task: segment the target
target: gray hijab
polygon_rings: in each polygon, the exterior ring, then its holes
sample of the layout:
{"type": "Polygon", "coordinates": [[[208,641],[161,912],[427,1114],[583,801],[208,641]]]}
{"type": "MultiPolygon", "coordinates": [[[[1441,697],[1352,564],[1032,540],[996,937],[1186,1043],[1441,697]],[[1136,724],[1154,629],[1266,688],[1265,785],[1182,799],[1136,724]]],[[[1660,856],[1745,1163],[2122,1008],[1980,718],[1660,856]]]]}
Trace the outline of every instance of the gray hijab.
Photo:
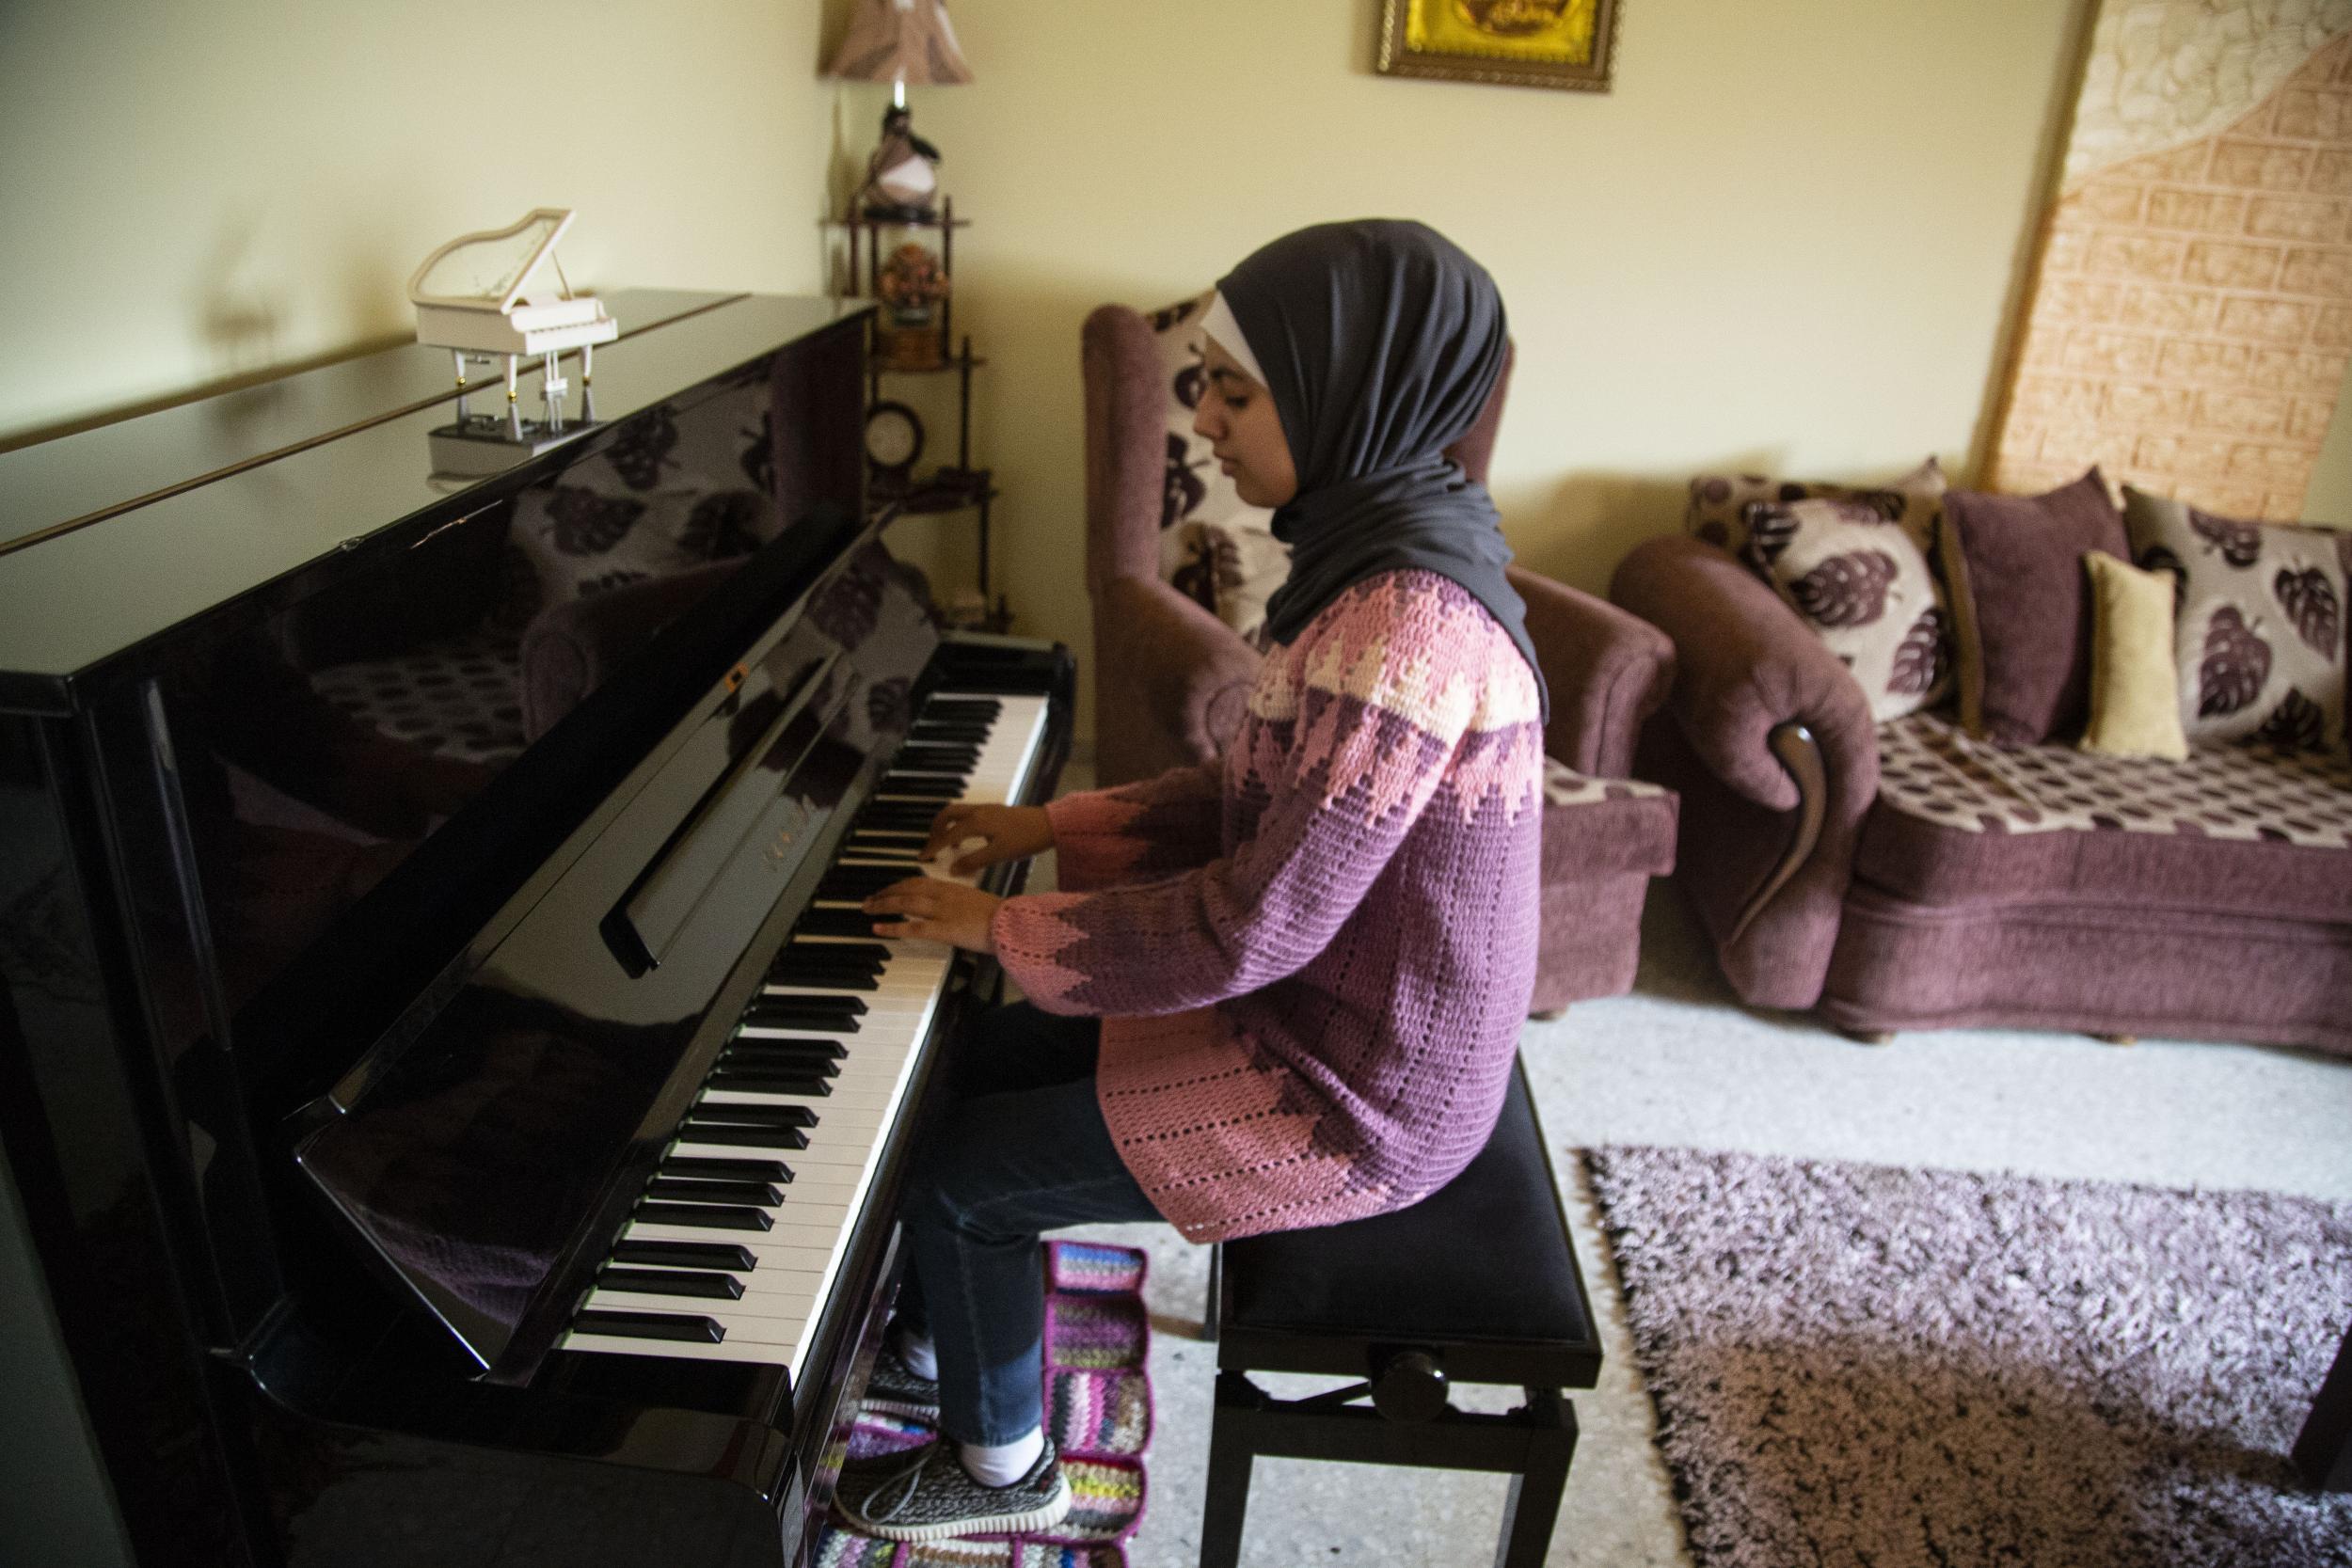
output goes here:
{"type": "Polygon", "coordinates": [[[1268,601],[1266,629],[1273,641],[1288,643],[1345,588],[1379,573],[1416,567],[1448,578],[1475,597],[1508,633],[1533,672],[1548,720],[1548,695],[1525,626],[1524,606],[1503,576],[1511,556],[1491,498],[1442,451],[1473,427],[1503,368],[1507,330],[1500,294],[1486,269],[1427,226],[1406,221],[1362,220],[1311,227],[1276,240],[1245,260],[1217,285],[1273,397],[1298,476],[1298,494],[1273,514],[1272,531],[1293,548],[1290,577],[1268,601]]]}

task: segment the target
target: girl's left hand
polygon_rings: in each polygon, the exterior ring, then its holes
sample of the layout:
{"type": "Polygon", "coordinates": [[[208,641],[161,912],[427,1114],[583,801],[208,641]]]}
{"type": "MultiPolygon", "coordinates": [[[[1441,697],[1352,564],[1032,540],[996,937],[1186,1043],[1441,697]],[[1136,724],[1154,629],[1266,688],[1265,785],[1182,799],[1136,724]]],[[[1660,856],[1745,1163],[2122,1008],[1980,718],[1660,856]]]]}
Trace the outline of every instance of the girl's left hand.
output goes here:
{"type": "Polygon", "coordinates": [[[891,922],[878,921],[874,929],[877,937],[940,941],[984,956],[994,953],[992,931],[993,917],[1002,899],[976,888],[937,878],[918,876],[904,879],[866,898],[861,908],[869,915],[898,918],[891,922]]]}

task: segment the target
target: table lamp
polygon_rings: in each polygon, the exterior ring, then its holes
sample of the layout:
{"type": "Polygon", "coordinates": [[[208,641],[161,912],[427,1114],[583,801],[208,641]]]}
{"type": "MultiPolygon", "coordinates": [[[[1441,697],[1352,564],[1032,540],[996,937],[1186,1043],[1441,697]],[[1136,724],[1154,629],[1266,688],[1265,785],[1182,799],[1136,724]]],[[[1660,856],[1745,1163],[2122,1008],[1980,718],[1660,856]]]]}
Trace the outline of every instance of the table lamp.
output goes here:
{"type": "Polygon", "coordinates": [[[931,217],[938,183],[934,166],[941,159],[936,148],[913,134],[905,91],[907,85],[955,85],[972,82],[943,0],[858,0],[848,31],[825,73],[834,79],[893,84],[893,103],[883,115],[881,141],[869,162],[867,179],[855,197],[868,218],[925,222],[931,217]]]}

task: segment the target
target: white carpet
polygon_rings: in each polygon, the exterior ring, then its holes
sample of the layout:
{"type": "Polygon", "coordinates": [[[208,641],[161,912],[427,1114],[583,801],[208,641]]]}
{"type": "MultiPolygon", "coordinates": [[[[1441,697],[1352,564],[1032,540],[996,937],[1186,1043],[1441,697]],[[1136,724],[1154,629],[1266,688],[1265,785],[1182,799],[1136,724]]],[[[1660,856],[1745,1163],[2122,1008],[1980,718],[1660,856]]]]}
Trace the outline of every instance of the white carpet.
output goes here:
{"type": "MultiPolygon", "coordinates": [[[[1673,888],[1654,885],[1636,994],[1578,1006],[1559,1022],[1530,1025],[1522,1045],[1558,1171],[1572,1182],[1576,1166],[1557,1151],[1611,1143],[1635,1143],[2292,1193],[2352,1199],[2352,1064],[2261,1047],[2147,1041],[2125,1049],[2069,1036],[1979,1030],[1901,1036],[1890,1048],[1859,1047],[1804,1018],[1749,1012],[1731,999],[1673,888]]],[[[1486,1563],[1491,1560],[1504,1484],[1499,1477],[1272,1461],[1259,1465],[1242,1562],[1248,1565],[1486,1563]]],[[[1575,1399],[1581,1437],[1549,1563],[1635,1568],[1688,1562],[1609,1267],[1598,1246],[1588,1193],[1566,1195],[1610,1359],[1598,1389],[1575,1399]]],[[[1200,1322],[1207,1256],[1160,1226],[1101,1230],[1149,1247],[1153,1260],[1149,1297],[1160,1323],[1152,1367],[1161,1413],[1152,1453],[1150,1513],[1129,1551],[1135,1568],[1173,1568],[1195,1562],[1214,1350],[1173,1331],[1200,1322]]]]}

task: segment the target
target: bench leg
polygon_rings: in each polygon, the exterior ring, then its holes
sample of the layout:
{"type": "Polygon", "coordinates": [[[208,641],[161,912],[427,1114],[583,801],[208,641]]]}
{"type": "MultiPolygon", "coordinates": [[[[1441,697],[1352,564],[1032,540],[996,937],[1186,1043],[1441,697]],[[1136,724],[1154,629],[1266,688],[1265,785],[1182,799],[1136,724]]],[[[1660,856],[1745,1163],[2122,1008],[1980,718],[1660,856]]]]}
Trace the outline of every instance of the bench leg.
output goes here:
{"type": "Polygon", "coordinates": [[[1505,1500],[1495,1568],[1541,1568],[1553,1534],[1578,1436],[1573,1409],[1554,1389],[1529,1388],[1527,1412],[1538,1424],[1538,1430],[1528,1434],[1525,1470],[1512,1476],[1505,1500]]]}
{"type": "Polygon", "coordinates": [[[1200,1568],[1237,1568],[1244,1531],[1254,1453],[1246,1431],[1248,1414],[1261,1401],[1257,1388],[1239,1373],[1220,1372],[1217,1379],[1201,1528],[1200,1568]]]}

